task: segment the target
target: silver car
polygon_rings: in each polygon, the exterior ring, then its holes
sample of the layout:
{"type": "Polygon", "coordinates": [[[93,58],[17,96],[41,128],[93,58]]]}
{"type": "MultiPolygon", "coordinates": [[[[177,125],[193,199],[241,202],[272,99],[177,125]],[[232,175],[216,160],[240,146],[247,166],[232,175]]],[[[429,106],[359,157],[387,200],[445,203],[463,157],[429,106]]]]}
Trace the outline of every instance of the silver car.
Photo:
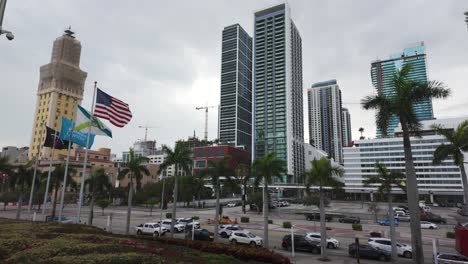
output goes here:
{"type": "Polygon", "coordinates": [[[468,264],[468,257],[462,256],[462,255],[447,253],[439,253],[436,258],[438,264],[468,264]]]}

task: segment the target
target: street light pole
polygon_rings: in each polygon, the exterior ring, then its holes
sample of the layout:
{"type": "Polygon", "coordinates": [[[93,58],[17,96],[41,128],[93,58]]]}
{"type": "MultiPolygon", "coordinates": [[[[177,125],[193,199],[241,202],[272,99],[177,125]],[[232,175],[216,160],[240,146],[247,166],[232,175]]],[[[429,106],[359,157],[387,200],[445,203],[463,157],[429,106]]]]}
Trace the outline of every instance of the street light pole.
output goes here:
{"type": "Polygon", "coordinates": [[[0,0],[0,35],[5,34],[8,40],[13,40],[14,38],[14,37],[13,33],[7,30],[3,30],[2,27],[3,21],[6,5],[7,0],[0,0]]]}

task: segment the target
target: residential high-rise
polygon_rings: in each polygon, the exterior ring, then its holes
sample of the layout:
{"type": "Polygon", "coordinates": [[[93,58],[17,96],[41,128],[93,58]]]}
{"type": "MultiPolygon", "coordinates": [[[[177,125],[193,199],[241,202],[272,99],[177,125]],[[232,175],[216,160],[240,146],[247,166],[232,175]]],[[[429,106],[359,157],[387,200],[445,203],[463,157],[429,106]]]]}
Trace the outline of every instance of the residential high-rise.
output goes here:
{"type": "MultiPolygon", "coordinates": [[[[383,94],[390,97],[396,92],[392,82],[392,78],[396,70],[400,70],[404,64],[411,64],[412,68],[409,77],[412,80],[416,80],[422,82],[427,82],[428,80],[427,72],[426,53],[424,43],[422,41],[416,45],[406,48],[401,52],[390,56],[390,59],[381,61],[379,60],[371,63],[371,74],[373,86],[379,94],[383,94]]],[[[431,98],[417,104],[413,105],[417,118],[421,121],[434,119],[431,98]]],[[[388,134],[391,137],[394,133],[395,128],[399,125],[399,121],[396,116],[392,116],[389,121],[388,134]]],[[[381,131],[377,128],[377,137],[381,137],[382,135],[381,131]]]]}
{"type": "Polygon", "coordinates": [[[336,80],[330,80],[313,84],[308,90],[309,129],[309,137],[312,144],[325,152],[338,163],[342,163],[343,134],[342,117],[342,109],[341,92],[336,80]]]}
{"type": "MultiPolygon", "coordinates": [[[[37,99],[32,130],[31,141],[29,151],[29,159],[36,157],[41,150],[39,157],[48,160],[51,148],[41,148],[44,139],[45,129],[45,125],[59,131],[61,127],[61,117],[64,116],[72,120],[76,115],[77,105],[81,103],[84,91],[84,86],[87,75],[88,74],[80,69],[81,43],[74,37],[74,33],[70,30],[66,30],[65,34],[55,40],[53,46],[51,62],[40,67],[40,77],[37,94],[37,99]]],[[[55,151],[54,159],[66,155],[66,149],[59,151],[55,151]]]]}
{"type": "Polygon", "coordinates": [[[237,146],[242,147],[250,152],[252,143],[252,39],[238,23],[224,28],[222,35],[222,50],[221,73],[221,93],[219,123],[219,142],[226,144],[231,144],[237,146]]]}
{"type": "Polygon", "coordinates": [[[343,141],[342,139],[343,147],[347,147],[351,145],[352,140],[351,125],[351,119],[350,114],[347,108],[342,107],[342,133],[343,141]]]}
{"type": "Polygon", "coordinates": [[[270,152],[276,152],[278,158],[285,160],[287,164],[287,173],[289,177],[284,177],[283,182],[290,182],[297,183],[302,181],[301,176],[304,170],[303,100],[302,77],[302,47],[300,35],[290,15],[290,10],[287,4],[281,4],[255,13],[254,48],[254,158],[259,158],[270,152]]]}

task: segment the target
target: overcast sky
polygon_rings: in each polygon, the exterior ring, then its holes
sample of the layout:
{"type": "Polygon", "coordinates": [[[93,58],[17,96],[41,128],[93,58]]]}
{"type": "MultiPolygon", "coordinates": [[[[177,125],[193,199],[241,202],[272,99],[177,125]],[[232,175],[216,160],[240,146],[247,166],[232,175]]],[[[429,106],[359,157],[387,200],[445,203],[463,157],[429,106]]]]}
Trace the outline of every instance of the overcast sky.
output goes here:
{"type": "MultiPolygon", "coordinates": [[[[219,105],[221,33],[225,26],[238,23],[251,35],[253,30],[254,12],[284,2],[279,0],[196,1],[168,0],[164,1],[82,0],[27,0],[15,1],[9,0],[7,4],[3,27],[15,33],[15,41],[7,41],[3,35],[0,39],[0,109],[3,114],[0,135],[0,145],[29,146],[39,77],[39,67],[49,62],[53,42],[68,26],[72,27],[82,44],[81,69],[88,73],[83,104],[84,108],[90,108],[93,82],[98,81],[99,88],[130,104],[133,115],[132,121],[123,129],[113,127],[114,139],[98,138],[93,148],[109,147],[119,155],[136,141],[144,137],[144,130],[139,125],[158,126],[148,131],[148,138],[157,140],[158,144],[172,144],[176,139],[185,139],[195,131],[198,136],[203,137],[204,125],[204,112],[195,110],[196,105],[219,105]]],[[[366,136],[375,137],[374,113],[360,109],[359,100],[373,92],[370,74],[370,63],[378,58],[383,59],[418,41],[424,41],[427,49],[429,78],[445,82],[452,90],[453,95],[445,101],[434,101],[434,113],[437,118],[466,115],[468,103],[468,32],[463,13],[468,10],[468,0],[400,0],[321,1],[289,0],[292,16],[302,36],[303,59],[304,103],[308,102],[305,91],[314,82],[336,79],[342,91],[344,106],[349,108],[351,113],[353,138],[359,137],[358,127],[364,127],[366,136]]],[[[209,116],[209,139],[217,138],[217,111],[210,111],[209,116]]],[[[304,138],[308,139],[307,127],[304,138]]],[[[306,111],[304,118],[307,123],[306,111]]]]}

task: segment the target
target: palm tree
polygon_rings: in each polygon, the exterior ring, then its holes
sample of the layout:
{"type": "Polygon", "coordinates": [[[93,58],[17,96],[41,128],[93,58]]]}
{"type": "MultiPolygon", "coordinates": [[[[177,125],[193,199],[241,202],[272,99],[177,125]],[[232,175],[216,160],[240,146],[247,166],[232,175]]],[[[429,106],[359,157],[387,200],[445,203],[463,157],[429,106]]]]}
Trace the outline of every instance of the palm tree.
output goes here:
{"type": "MultiPolygon", "coordinates": [[[[54,195],[52,211],[51,217],[52,221],[54,221],[56,212],[57,198],[60,189],[62,184],[64,175],[65,173],[65,166],[66,165],[62,164],[57,166],[51,174],[51,176],[50,180],[53,184],[54,195]]],[[[75,170],[72,168],[68,168],[67,183],[68,186],[63,186],[63,188],[65,188],[69,186],[76,187],[76,182],[72,179],[70,175],[75,173],[75,170]]],[[[43,176],[44,180],[46,180],[47,176],[45,172],[43,176]]]]}
{"type": "Polygon", "coordinates": [[[167,155],[164,162],[160,166],[158,174],[164,169],[170,166],[175,165],[174,189],[172,215],[170,232],[172,238],[174,235],[174,228],[176,216],[176,211],[178,191],[178,179],[184,171],[186,174],[190,174],[190,168],[192,164],[191,152],[181,141],[177,141],[175,146],[173,150],[167,146],[163,146],[163,150],[167,155]]]}
{"type": "Polygon", "coordinates": [[[16,219],[19,220],[21,215],[21,210],[23,201],[23,197],[24,193],[29,186],[31,186],[32,182],[33,169],[31,167],[31,162],[25,163],[27,164],[17,166],[15,170],[11,175],[10,180],[9,178],[10,187],[18,191],[18,202],[17,206],[16,219]]]}
{"type": "Polygon", "coordinates": [[[421,125],[415,112],[413,106],[419,103],[436,98],[445,98],[449,96],[450,90],[445,88],[443,83],[436,81],[421,82],[410,78],[411,70],[411,64],[405,64],[401,69],[396,71],[392,79],[392,84],[395,89],[393,96],[387,96],[382,93],[375,95],[365,97],[361,103],[363,108],[367,110],[372,109],[377,110],[376,117],[377,126],[385,137],[387,136],[389,123],[391,117],[395,117],[399,119],[401,125],[403,137],[403,143],[405,158],[405,167],[408,205],[410,210],[413,256],[415,263],[424,263],[424,257],[422,247],[422,242],[420,222],[419,196],[416,176],[411,149],[410,134],[419,135],[421,125]]]}
{"type": "Polygon", "coordinates": [[[320,204],[320,222],[321,244],[321,258],[325,260],[327,257],[326,253],[327,241],[326,229],[325,220],[325,205],[324,200],[325,200],[323,187],[331,187],[336,189],[341,188],[342,182],[338,178],[342,176],[344,172],[343,168],[337,165],[332,165],[330,160],[324,156],[319,160],[314,159],[311,163],[312,167],[309,171],[305,172],[306,188],[307,191],[310,195],[310,188],[312,185],[319,186],[320,204]]]}
{"type": "Polygon", "coordinates": [[[97,194],[101,195],[105,193],[105,192],[109,192],[111,188],[111,184],[109,180],[109,178],[106,174],[104,168],[99,168],[92,174],[90,178],[88,178],[85,182],[85,184],[89,186],[89,192],[91,193],[90,210],[88,221],[88,225],[92,225],[94,214],[94,206],[97,194]]]}
{"type": "Polygon", "coordinates": [[[282,180],[281,176],[287,173],[286,165],[285,161],[277,158],[276,153],[272,152],[273,153],[268,153],[264,156],[255,160],[253,163],[253,170],[254,172],[256,185],[262,181],[264,185],[263,200],[263,206],[264,228],[264,247],[267,248],[269,247],[268,234],[268,212],[269,206],[268,191],[268,187],[272,182],[274,177],[276,177],[280,180],[282,180]]]}
{"type": "Polygon", "coordinates": [[[250,172],[250,167],[246,164],[241,164],[243,163],[236,165],[235,172],[238,181],[242,188],[242,198],[241,196],[242,202],[242,210],[245,215],[246,213],[246,199],[247,185],[251,178],[252,178],[252,174],[250,172]]]}
{"type": "Polygon", "coordinates": [[[141,181],[143,174],[148,175],[150,174],[149,170],[142,164],[148,162],[148,158],[141,156],[135,156],[134,150],[130,147],[129,154],[129,160],[127,163],[125,169],[121,170],[118,176],[118,179],[121,180],[129,174],[128,185],[128,190],[129,188],[128,195],[127,208],[126,229],[125,234],[128,236],[129,232],[131,213],[133,194],[134,190],[133,189],[133,179],[135,178],[137,185],[137,189],[141,185],[141,181]]]}
{"type": "Polygon", "coordinates": [[[468,151],[468,120],[465,120],[457,126],[456,130],[447,129],[440,125],[433,125],[432,128],[439,134],[445,137],[448,142],[448,144],[443,143],[439,146],[437,148],[434,153],[433,162],[435,164],[440,164],[444,160],[450,157],[453,159],[455,164],[460,167],[462,178],[463,187],[464,193],[465,207],[468,202],[468,181],[465,169],[464,162],[464,156],[463,152],[468,151]]]}
{"type": "Polygon", "coordinates": [[[234,174],[234,170],[230,168],[229,163],[230,157],[227,156],[222,159],[218,160],[209,160],[207,170],[203,174],[211,179],[212,185],[214,189],[216,198],[215,220],[214,225],[214,229],[215,241],[217,241],[218,237],[219,221],[221,217],[220,214],[220,195],[221,181],[221,177],[225,177],[226,181],[232,183],[232,175],[234,174]]]}
{"type": "Polygon", "coordinates": [[[362,128],[361,126],[358,131],[360,132],[361,136],[360,135],[360,140],[363,140],[364,138],[363,134],[364,130],[363,126],[362,128]]]}
{"type": "MultiPolygon", "coordinates": [[[[385,165],[380,163],[376,163],[375,166],[377,174],[370,177],[364,181],[364,185],[373,187],[377,185],[377,191],[383,196],[387,196],[389,210],[388,208],[390,227],[391,249],[391,254],[392,262],[396,261],[398,257],[396,245],[394,215],[392,201],[393,200],[392,189],[393,187],[397,187],[405,191],[405,188],[402,182],[405,177],[405,175],[399,172],[389,171],[385,165]]],[[[410,258],[412,256],[404,256],[410,258]]]]}

